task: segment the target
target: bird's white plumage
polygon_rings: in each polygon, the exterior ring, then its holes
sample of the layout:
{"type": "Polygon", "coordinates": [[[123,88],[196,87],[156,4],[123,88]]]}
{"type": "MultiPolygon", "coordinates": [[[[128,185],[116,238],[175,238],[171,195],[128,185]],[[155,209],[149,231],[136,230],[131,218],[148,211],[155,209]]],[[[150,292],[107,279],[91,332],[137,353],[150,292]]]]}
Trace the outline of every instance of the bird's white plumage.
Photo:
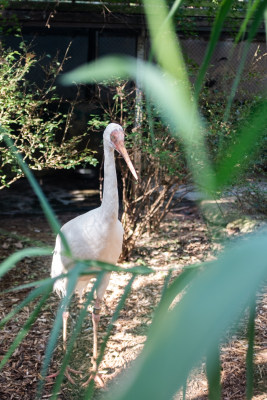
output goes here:
{"type": "MultiPolygon", "coordinates": [[[[103,136],[104,150],[104,189],[103,200],[101,206],[71,220],[62,226],[61,230],[67,241],[74,259],[97,260],[106,262],[116,264],[122,249],[123,235],[122,223],[118,219],[118,196],[117,181],[114,154],[114,146],[110,136],[112,132],[116,131],[123,136],[122,128],[117,124],[112,123],[106,128],[103,136]]],[[[54,277],[66,272],[73,267],[73,262],[62,254],[64,250],[60,236],[57,235],[51,269],[51,276],[54,277]]],[[[80,277],[76,287],[76,292],[81,296],[83,290],[87,287],[93,277],[89,275],[80,277]]],[[[111,274],[107,273],[102,280],[97,290],[97,298],[102,300],[111,274]]],[[[66,292],[67,279],[62,279],[55,282],[54,289],[60,296],[64,296],[66,292]]]]}
{"type": "MultiPolygon", "coordinates": [[[[122,249],[123,233],[122,223],[118,220],[110,226],[106,226],[105,222],[99,223],[101,219],[99,215],[101,214],[101,208],[99,207],[70,221],[64,225],[61,229],[68,243],[74,259],[89,260],[95,260],[104,261],[112,264],[116,264],[122,249]]],[[[51,276],[54,277],[67,272],[75,264],[71,260],[63,255],[64,251],[60,236],[57,236],[51,268],[51,276]]],[[[87,287],[93,276],[89,275],[80,277],[77,283],[76,290],[80,296],[87,287]]],[[[67,279],[60,279],[54,284],[54,289],[60,296],[64,296],[66,292],[67,279]]],[[[104,290],[101,283],[97,292],[104,290]]],[[[105,285],[103,280],[103,285],[105,285]]]]}
{"type": "MultiPolygon", "coordinates": [[[[116,149],[124,158],[134,177],[137,179],[137,175],[124,146],[124,134],[120,125],[112,123],[108,125],[103,134],[104,154],[104,187],[103,198],[101,206],[95,209],[73,219],[65,224],[61,229],[71,251],[72,258],[64,257],[64,249],[60,235],[57,235],[51,269],[51,276],[56,277],[67,272],[72,268],[75,268],[75,259],[84,260],[96,260],[116,264],[122,249],[123,235],[123,230],[122,225],[118,219],[118,206],[119,208],[118,196],[117,179],[114,156],[114,149],[116,149]]],[[[93,370],[91,375],[87,381],[82,385],[87,385],[92,378],[102,386],[103,382],[97,373],[97,332],[100,315],[101,302],[110,279],[110,273],[105,273],[101,279],[101,281],[96,290],[95,308],[92,314],[93,330],[93,370]]],[[[79,277],[75,290],[81,298],[92,278],[92,274],[79,277]]],[[[54,289],[61,297],[66,295],[67,278],[56,280],[54,285],[54,289]]],[[[66,352],[68,311],[64,310],[62,315],[63,319],[63,348],[66,352]]],[[[70,382],[75,383],[66,369],[65,373],[70,382]]]]}

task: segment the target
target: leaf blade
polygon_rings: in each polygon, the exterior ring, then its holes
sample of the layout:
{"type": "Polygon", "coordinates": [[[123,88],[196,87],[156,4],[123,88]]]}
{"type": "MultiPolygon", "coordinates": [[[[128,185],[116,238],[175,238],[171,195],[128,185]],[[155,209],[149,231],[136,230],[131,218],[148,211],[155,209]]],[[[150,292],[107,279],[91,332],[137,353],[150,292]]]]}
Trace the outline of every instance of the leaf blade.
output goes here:
{"type": "Polygon", "coordinates": [[[128,400],[152,398],[158,400],[165,400],[171,398],[174,394],[184,383],[189,372],[206,353],[219,343],[225,332],[233,322],[240,318],[245,308],[253,298],[255,293],[267,276],[266,245],[266,231],[249,236],[246,240],[241,239],[228,249],[224,253],[218,260],[207,265],[190,286],[179,304],[170,313],[160,313],[161,327],[157,324],[156,328],[151,331],[142,354],[136,361],[134,368],[130,371],[121,388],[104,397],[104,399],[128,400]],[[153,376],[157,376],[156,381],[153,376]]]}

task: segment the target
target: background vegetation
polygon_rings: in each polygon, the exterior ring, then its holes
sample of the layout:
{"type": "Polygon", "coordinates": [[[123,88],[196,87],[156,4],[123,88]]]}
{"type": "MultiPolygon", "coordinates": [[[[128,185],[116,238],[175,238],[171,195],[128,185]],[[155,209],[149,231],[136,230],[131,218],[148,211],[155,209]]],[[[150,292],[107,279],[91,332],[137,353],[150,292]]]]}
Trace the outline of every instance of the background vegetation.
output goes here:
{"type": "MultiPolygon", "coordinates": [[[[97,161],[92,150],[88,149],[88,132],[78,136],[73,136],[71,130],[75,116],[74,110],[79,98],[79,90],[76,99],[70,102],[59,98],[56,92],[56,80],[67,57],[67,53],[61,63],[56,57],[47,67],[42,68],[44,79],[40,88],[30,78],[30,73],[38,73],[37,67],[41,65],[34,52],[30,51],[21,38],[19,50],[5,49],[4,43],[0,49],[1,66],[0,71],[0,112],[1,124],[10,138],[12,138],[16,147],[32,170],[40,171],[46,171],[50,169],[68,169],[84,163],[96,165],[97,161]]],[[[7,186],[24,176],[23,172],[9,148],[5,144],[2,134],[0,138],[0,145],[1,159],[0,163],[1,189],[7,186]]]]}

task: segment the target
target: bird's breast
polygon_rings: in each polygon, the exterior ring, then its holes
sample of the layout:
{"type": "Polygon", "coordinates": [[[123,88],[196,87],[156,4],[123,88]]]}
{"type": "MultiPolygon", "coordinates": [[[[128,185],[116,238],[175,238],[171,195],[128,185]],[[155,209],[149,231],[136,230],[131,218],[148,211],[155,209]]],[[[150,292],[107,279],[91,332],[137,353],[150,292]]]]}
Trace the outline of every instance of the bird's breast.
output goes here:
{"type": "Polygon", "coordinates": [[[122,249],[123,233],[123,229],[120,221],[111,221],[111,223],[100,218],[97,212],[93,213],[91,212],[88,219],[86,218],[86,214],[71,221],[62,227],[62,231],[67,240],[73,255],[75,258],[84,259],[90,259],[109,262],[115,264],[118,259],[122,249]]]}

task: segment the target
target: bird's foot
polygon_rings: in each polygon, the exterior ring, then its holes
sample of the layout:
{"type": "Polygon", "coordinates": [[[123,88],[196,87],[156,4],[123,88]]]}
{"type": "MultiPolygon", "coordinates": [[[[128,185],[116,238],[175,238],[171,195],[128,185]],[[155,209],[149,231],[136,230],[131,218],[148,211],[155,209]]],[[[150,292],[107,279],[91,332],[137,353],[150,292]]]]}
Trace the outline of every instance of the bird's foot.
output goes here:
{"type": "Polygon", "coordinates": [[[99,387],[103,388],[104,386],[104,382],[102,378],[101,379],[101,374],[94,372],[92,373],[91,373],[87,381],[82,384],[82,388],[83,387],[89,386],[88,385],[93,379],[95,383],[95,384],[99,387]]]}
{"type": "MultiPolygon", "coordinates": [[[[72,373],[76,375],[80,375],[81,377],[81,371],[78,371],[73,369],[69,367],[67,367],[64,372],[65,377],[67,378],[70,383],[74,385],[75,383],[75,382],[71,376],[70,373],[72,373]]],[[[56,373],[49,375],[45,378],[50,379],[54,378],[59,375],[60,371],[57,371],[56,373]]]]}

